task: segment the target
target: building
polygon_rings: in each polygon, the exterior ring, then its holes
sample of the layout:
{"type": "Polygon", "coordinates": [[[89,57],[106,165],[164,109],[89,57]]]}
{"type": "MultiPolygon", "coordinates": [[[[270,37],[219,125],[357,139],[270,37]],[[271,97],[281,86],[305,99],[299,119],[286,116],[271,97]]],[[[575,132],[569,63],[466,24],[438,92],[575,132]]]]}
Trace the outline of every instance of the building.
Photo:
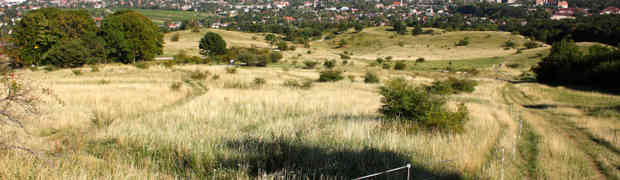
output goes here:
{"type": "Polygon", "coordinates": [[[568,8],[568,2],[566,1],[559,1],[557,5],[558,8],[568,8]]]}

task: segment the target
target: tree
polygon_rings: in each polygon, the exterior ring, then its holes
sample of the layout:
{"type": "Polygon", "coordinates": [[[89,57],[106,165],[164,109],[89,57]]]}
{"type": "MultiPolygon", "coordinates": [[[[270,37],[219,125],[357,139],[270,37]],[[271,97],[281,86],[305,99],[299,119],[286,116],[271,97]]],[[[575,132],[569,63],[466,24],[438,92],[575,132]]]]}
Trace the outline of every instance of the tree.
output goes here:
{"type": "Polygon", "coordinates": [[[72,41],[61,42],[57,45],[53,47],[46,53],[45,57],[45,61],[50,64],[59,67],[79,67],[86,63],[87,58],[91,55],[91,51],[85,47],[83,42],[80,40],[70,40],[72,41]]]}
{"type": "Polygon", "coordinates": [[[49,64],[43,61],[45,55],[50,49],[64,41],[68,41],[85,38],[85,34],[96,32],[97,28],[94,21],[86,11],[62,11],[56,8],[45,8],[29,12],[18,22],[14,29],[14,37],[11,42],[17,47],[18,51],[16,54],[18,61],[14,63],[21,65],[40,64],[49,64]]]}
{"type": "Polygon", "coordinates": [[[201,39],[199,43],[200,54],[206,56],[211,56],[222,55],[226,53],[226,43],[220,35],[216,33],[212,32],[207,32],[201,39]]]}
{"type": "Polygon", "coordinates": [[[400,21],[393,21],[393,30],[399,34],[401,34],[402,35],[407,33],[407,27],[404,22],[400,21]]]}
{"type": "Polygon", "coordinates": [[[105,18],[102,23],[101,34],[106,43],[106,49],[108,49],[108,57],[123,63],[136,63],[136,61],[143,61],[150,60],[155,57],[155,55],[161,54],[163,49],[163,35],[155,24],[147,17],[135,11],[119,11],[105,18]]]}

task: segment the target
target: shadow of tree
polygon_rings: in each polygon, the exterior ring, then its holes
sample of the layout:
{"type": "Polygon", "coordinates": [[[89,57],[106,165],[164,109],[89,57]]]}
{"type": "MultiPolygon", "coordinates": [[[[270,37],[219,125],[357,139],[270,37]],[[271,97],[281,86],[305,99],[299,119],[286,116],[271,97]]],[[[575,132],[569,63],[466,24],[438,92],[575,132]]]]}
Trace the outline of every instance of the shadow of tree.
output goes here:
{"type": "MultiPolygon", "coordinates": [[[[237,159],[219,160],[222,165],[232,168],[238,167],[239,163],[246,165],[249,176],[258,177],[264,173],[269,174],[285,172],[293,172],[301,179],[319,179],[319,177],[336,177],[350,179],[406,165],[410,159],[405,155],[393,152],[380,150],[375,148],[366,148],[358,150],[351,150],[344,148],[329,148],[306,144],[300,140],[288,140],[280,138],[269,142],[263,141],[259,139],[252,138],[244,140],[227,142],[227,147],[241,154],[237,159]]],[[[413,179],[463,179],[459,173],[443,171],[441,172],[435,172],[420,166],[413,165],[411,173],[413,179]]],[[[407,173],[406,168],[405,170],[377,177],[372,179],[406,179],[407,173]]]]}

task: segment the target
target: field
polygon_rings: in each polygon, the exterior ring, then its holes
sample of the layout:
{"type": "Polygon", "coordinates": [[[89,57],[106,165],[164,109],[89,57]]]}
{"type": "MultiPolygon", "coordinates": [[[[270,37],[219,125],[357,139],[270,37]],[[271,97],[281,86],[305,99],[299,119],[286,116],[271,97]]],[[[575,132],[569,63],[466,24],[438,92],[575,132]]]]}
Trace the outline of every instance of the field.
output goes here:
{"type": "Polygon", "coordinates": [[[118,9],[114,9],[114,11],[123,10],[132,10],[140,13],[152,19],[152,21],[156,24],[162,24],[166,21],[179,21],[190,20],[194,18],[201,19],[205,19],[203,18],[211,16],[213,15],[205,12],[180,11],[176,10],[170,10],[148,9],[140,9],[134,8],[128,9],[120,8],[118,9]]]}
{"type": "MultiPolygon", "coordinates": [[[[305,52],[309,49],[299,48],[293,52],[286,52],[282,63],[263,68],[241,67],[233,74],[223,65],[180,65],[168,67],[154,63],[147,70],[128,65],[104,65],[96,73],[89,67],[51,71],[18,70],[18,74],[41,86],[51,88],[59,101],[51,101],[44,108],[44,115],[25,121],[25,129],[3,128],[1,134],[8,134],[8,138],[0,141],[30,148],[35,155],[20,149],[0,148],[0,179],[299,179],[349,179],[412,163],[414,179],[620,179],[620,140],[616,135],[620,129],[619,112],[613,108],[620,106],[620,96],[544,85],[522,79],[520,75],[548,52],[548,47],[526,50],[517,54],[515,50],[505,50],[500,46],[509,38],[522,42],[519,37],[500,32],[447,32],[440,35],[394,38],[408,40],[402,48],[389,39],[390,34],[369,28],[362,33],[379,33],[353,39],[351,47],[335,48],[326,40],[312,42],[311,55],[305,52]],[[449,104],[464,103],[471,113],[463,134],[446,134],[424,131],[409,133],[389,128],[378,110],[382,104],[378,89],[382,84],[365,84],[362,76],[369,71],[376,72],[383,83],[394,77],[402,77],[414,84],[426,84],[449,77],[469,78],[479,82],[475,92],[449,96],[449,104]],[[314,82],[308,89],[284,85],[291,80],[300,82],[318,79],[320,69],[302,69],[295,61],[333,59],[346,50],[353,53],[352,62],[345,65],[340,63],[335,67],[351,78],[329,83],[314,82]],[[375,57],[393,56],[395,60],[409,60],[407,70],[398,71],[371,65],[375,57]],[[446,48],[465,36],[473,38],[471,46],[446,48]],[[385,47],[367,47],[363,42],[380,41],[385,47]],[[425,57],[427,62],[415,63],[416,57],[425,57]],[[265,79],[265,84],[255,83],[257,78],[265,79]],[[479,73],[473,73],[468,69],[476,69],[479,73]]],[[[179,42],[169,42],[170,33],[166,35],[165,55],[174,55],[181,49],[197,56],[196,42],[205,31],[198,33],[182,32],[179,42]]],[[[248,46],[268,47],[261,35],[215,30],[210,30],[222,35],[230,46],[248,46]]],[[[385,179],[403,179],[406,173],[398,172],[385,179]]],[[[358,34],[342,34],[334,39],[350,39],[358,34]]]]}

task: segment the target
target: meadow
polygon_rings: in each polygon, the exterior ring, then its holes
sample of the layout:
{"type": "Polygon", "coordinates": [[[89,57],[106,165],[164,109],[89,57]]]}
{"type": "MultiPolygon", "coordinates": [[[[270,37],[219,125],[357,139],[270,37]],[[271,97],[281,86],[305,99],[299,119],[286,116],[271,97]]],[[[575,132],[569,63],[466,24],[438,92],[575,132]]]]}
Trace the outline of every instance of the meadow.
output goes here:
{"type": "MultiPolygon", "coordinates": [[[[296,51],[285,51],[284,61],[268,67],[238,67],[234,73],[225,65],[177,65],[168,67],[155,62],[148,68],[138,68],[131,65],[113,64],[98,67],[95,71],[90,67],[50,71],[25,69],[15,72],[41,86],[51,88],[59,101],[50,101],[44,108],[44,114],[25,120],[25,129],[3,128],[6,139],[0,140],[31,149],[34,153],[16,149],[0,148],[0,179],[349,179],[412,163],[414,179],[619,179],[620,140],[615,136],[620,126],[618,113],[614,108],[620,104],[620,96],[544,85],[522,79],[521,74],[548,52],[548,47],[526,50],[520,53],[500,47],[507,39],[524,40],[508,33],[490,32],[446,32],[439,35],[406,36],[395,38],[408,40],[403,48],[389,39],[390,33],[371,28],[359,34],[343,34],[335,38],[352,39],[349,47],[333,48],[328,40],[313,41],[311,48],[298,47],[296,51]],[[393,77],[401,77],[413,84],[422,85],[452,77],[473,79],[479,82],[474,92],[448,96],[449,104],[464,103],[471,114],[462,134],[449,134],[425,131],[409,132],[391,128],[378,110],[382,104],[378,88],[393,77]],[[345,51],[352,52],[353,56],[346,65],[339,63],[335,68],[344,71],[345,80],[327,83],[314,82],[308,89],[286,85],[293,80],[300,82],[318,79],[321,68],[302,69],[297,61],[336,59],[345,51]],[[408,68],[399,71],[372,65],[376,57],[393,56],[395,60],[405,60],[408,68]],[[363,83],[363,75],[375,71],[382,82],[375,84],[363,83]],[[472,37],[472,46],[456,47],[452,44],[465,36],[472,37]],[[367,47],[364,43],[378,40],[386,47],[367,47]],[[428,61],[416,63],[417,57],[424,57],[428,61]],[[446,72],[447,66],[454,68],[446,72]]],[[[173,55],[182,50],[197,56],[197,41],[206,30],[199,33],[182,32],[179,42],[170,42],[167,33],[164,54],[173,55]]],[[[263,35],[215,30],[208,30],[221,34],[230,46],[267,47],[263,35]]],[[[404,179],[405,173],[397,172],[383,179],[404,179]]]]}

